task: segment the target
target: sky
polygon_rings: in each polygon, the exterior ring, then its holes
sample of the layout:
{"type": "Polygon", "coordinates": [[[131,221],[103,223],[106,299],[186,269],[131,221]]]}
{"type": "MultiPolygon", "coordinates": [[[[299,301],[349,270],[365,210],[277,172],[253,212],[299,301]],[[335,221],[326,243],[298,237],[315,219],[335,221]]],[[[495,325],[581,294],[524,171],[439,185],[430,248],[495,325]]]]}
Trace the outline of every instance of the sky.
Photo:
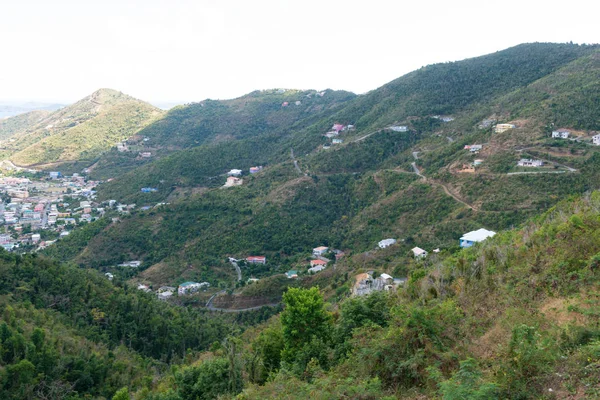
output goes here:
{"type": "Polygon", "coordinates": [[[459,60],[495,52],[524,42],[555,42],[600,43],[598,20],[600,2],[592,0],[555,1],[507,0],[502,2],[453,0],[295,0],[4,0],[0,0],[0,100],[24,100],[74,102],[100,88],[112,88],[147,101],[180,103],[212,99],[234,98],[255,90],[277,88],[347,90],[364,94],[404,74],[428,64],[459,60]]]}

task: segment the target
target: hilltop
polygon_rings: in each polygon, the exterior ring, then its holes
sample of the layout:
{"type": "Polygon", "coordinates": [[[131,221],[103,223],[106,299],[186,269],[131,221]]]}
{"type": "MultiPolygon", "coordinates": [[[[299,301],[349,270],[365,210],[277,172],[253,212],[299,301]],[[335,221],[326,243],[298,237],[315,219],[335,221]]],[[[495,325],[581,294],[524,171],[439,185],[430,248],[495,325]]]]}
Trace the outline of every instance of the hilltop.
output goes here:
{"type": "Polygon", "coordinates": [[[101,89],[71,105],[46,115],[39,119],[30,119],[19,127],[19,131],[13,131],[9,141],[3,144],[4,148],[10,155],[9,159],[19,166],[32,166],[39,167],[64,165],[77,162],[80,170],[92,164],[101,153],[106,151],[117,143],[130,137],[161,116],[163,112],[151,105],[114,90],[108,89],[101,89]]]}

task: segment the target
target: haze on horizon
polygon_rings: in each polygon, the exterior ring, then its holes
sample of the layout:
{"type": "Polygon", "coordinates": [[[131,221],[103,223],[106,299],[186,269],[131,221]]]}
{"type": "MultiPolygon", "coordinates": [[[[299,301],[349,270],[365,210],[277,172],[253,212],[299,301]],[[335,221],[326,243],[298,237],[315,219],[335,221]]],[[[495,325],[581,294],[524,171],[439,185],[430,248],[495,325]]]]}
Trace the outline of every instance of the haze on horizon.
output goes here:
{"type": "Polygon", "coordinates": [[[403,2],[375,0],[369,2],[264,0],[253,2],[238,0],[107,0],[99,2],[33,0],[26,2],[7,0],[0,5],[0,35],[2,39],[3,61],[0,65],[0,100],[73,102],[103,87],[112,88],[149,102],[191,102],[207,98],[220,99],[237,97],[257,89],[282,88],[313,89],[340,89],[363,93],[376,88],[404,74],[428,64],[458,60],[490,53],[525,42],[554,42],[599,43],[600,36],[596,21],[600,5],[586,0],[574,0],[566,4],[558,1],[532,2],[509,0],[501,4],[461,0],[451,2],[438,0],[403,2]]]}

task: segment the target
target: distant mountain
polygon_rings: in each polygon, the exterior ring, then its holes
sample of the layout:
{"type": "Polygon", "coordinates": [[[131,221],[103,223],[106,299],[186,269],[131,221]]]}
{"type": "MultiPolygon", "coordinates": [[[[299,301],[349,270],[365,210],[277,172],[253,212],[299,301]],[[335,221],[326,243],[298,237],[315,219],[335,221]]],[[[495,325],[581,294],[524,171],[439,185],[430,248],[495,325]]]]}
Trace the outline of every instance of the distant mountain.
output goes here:
{"type": "Polygon", "coordinates": [[[55,103],[33,102],[2,101],[0,101],[0,121],[4,118],[14,116],[32,111],[54,111],[64,107],[64,105],[55,103]]]}
{"type": "Polygon", "coordinates": [[[47,115],[35,124],[26,126],[19,132],[14,132],[10,142],[3,147],[11,153],[10,160],[21,166],[43,166],[49,164],[62,164],[76,161],[82,164],[90,164],[103,152],[108,150],[118,142],[129,138],[162,115],[162,111],[151,105],[111,89],[102,89],[71,105],[47,115]]]}

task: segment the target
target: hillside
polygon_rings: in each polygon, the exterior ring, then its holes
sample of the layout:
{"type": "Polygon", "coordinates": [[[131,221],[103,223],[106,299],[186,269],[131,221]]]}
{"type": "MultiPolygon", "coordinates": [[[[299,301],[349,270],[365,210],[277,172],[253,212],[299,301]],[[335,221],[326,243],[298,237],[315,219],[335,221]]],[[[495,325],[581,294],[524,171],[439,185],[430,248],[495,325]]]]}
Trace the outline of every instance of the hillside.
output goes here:
{"type": "Polygon", "coordinates": [[[135,158],[136,153],[112,151],[104,155],[92,169],[91,176],[96,179],[123,177],[123,181],[111,185],[117,190],[126,188],[134,182],[139,183],[144,177],[159,178],[152,181],[146,180],[145,185],[156,185],[157,180],[165,180],[164,174],[171,174],[170,180],[175,185],[175,177],[195,175],[198,180],[218,174],[240,155],[235,149],[243,146],[246,158],[254,156],[254,163],[265,163],[272,160],[281,160],[281,153],[275,150],[274,143],[301,136],[300,132],[331,115],[356,96],[350,92],[328,90],[320,92],[289,90],[267,90],[254,92],[236,99],[228,100],[209,100],[173,108],[161,119],[150,125],[128,141],[134,147],[140,147],[153,154],[151,160],[135,158]],[[217,147],[218,157],[207,158],[207,154],[212,154],[211,147],[217,147]],[[234,146],[233,154],[226,154],[228,145],[234,146]],[[242,145],[234,142],[245,141],[242,145]],[[160,161],[152,163],[155,158],[160,161]]]}
{"type": "Polygon", "coordinates": [[[4,119],[0,119],[0,141],[5,141],[14,135],[31,127],[38,123],[49,115],[49,111],[40,110],[38,111],[32,111],[8,118],[4,119]]]}
{"type": "Polygon", "coordinates": [[[127,139],[162,115],[162,111],[148,104],[116,91],[108,89],[101,89],[76,103],[47,115],[35,124],[27,126],[13,135],[10,142],[4,146],[11,154],[10,159],[18,166],[33,166],[58,165],[76,161],[80,170],[92,164],[101,153],[106,151],[120,141],[127,139]]]}
{"type": "MultiPolygon", "coordinates": [[[[98,371],[111,365],[107,359],[115,348],[124,348],[119,360],[132,384],[123,384],[136,400],[313,398],[318,399],[600,399],[600,270],[600,147],[592,144],[600,119],[600,50],[598,46],[534,43],[463,61],[423,67],[361,97],[345,92],[261,91],[227,101],[206,101],[176,108],[127,139],[132,152],[107,151],[100,156],[90,176],[115,178],[98,186],[98,203],[111,199],[137,206],[125,214],[103,202],[107,215],[72,232],[39,254],[20,257],[0,252],[0,300],[15,308],[34,307],[39,316],[81,342],[81,357],[88,357],[92,342],[107,347],[98,349],[98,371]],[[208,282],[211,286],[199,293],[158,303],[156,296],[133,290],[136,284],[176,286],[186,281],[208,282]],[[353,296],[351,289],[368,273],[377,278],[383,272],[400,279],[391,287],[365,296],[353,296]],[[482,227],[499,233],[472,248],[459,248],[459,238],[482,227]],[[331,260],[323,272],[308,272],[316,246],[330,247],[318,260],[331,260]],[[243,169],[239,186],[224,187],[229,169],[243,169]],[[323,136],[337,124],[355,125],[329,137],[323,136]],[[142,148],[152,152],[152,158],[142,160],[133,153],[142,148]],[[552,138],[552,130],[568,129],[569,138],[552,138]],[[265,264],[245,262],[247,256],[266,256],[265,264]],[[430,252],[425,258],[414,258],[415,246],[430,252]],[[141,260],[140,267],[116,266],[128,260],[141,260]],[[377,242],[391,237],[397,242],[384,249],[377,242]],[[115,273],[114,283],[104,278],[104,272],[115,273]],[[251,175],[248,168],[260,165],[265,167],[251,175]],[[296,270],[298,280],[283,274],[296,270]],[[541,161],[530,167],[522,159],[541,161]]],[[[24,315],[21,332],[31,351],[3,361],[0,380],[15,399],[33,392],[41,380],[71,384],[68,364],[62,378],[33,362],[38,321],[24,315]],[[21,370],[38,372],[23,375],[25,384],[10,385],[12,374],[21,370]]],[[[107,370],[86,387],[75,390],[77,396],[111,396],[121,382],[107,370]]]]}
{"type": "MultiPolygon", "coordinates": [[[[589,144],[591,131],[576,131],[581,141],[558,141],[547,138],[552,121],[548,114],[548,102],[559,103],[561,98],[574,98],[578,88],[593,90],[598,72],[598,50],[584,46],[524,45],[489,56],[457,63],[470,72],[470,81],[479,82],[474,68],[480,68],[481,80],[489,81],[490,56],[503,61],[540,47],[539,60],[528,58],[527,65],[543,65],[550,73],[530,83],[535,77],[515,74],[515,82],[501,84],[496,98],[474,92],[471,97],[487,99],[457,113],[454,121],[445,123],[428,115],[411,117],[407,133],[384,130],[369,132],[360,128],[341,134],[345,142],[325,151],[323,134],[338,113],[320,113],[298,121],[298,129],[268,133],[199,145],[152,161],[99,187],[100,199],[112,199],[148,207],[164,200],[172,204],[123,218],[121,223],[108,225],[75,246],[76,235],[48,251],[62,259],[104,269],[128,259],[141,259],[147,269],[139,278],[155,284],[172,284],[188,279],[199,279],[229,285],[234,275],[226,259],[255,253],[267,255],[274,263],[263,270],[243,271],[244,277],[284,272],[291,268],[305,268],[310,249],[324,243],[351,253],[349,260],[360,260],[368,253],[371,265],[385,265],[386,256],[370,253],[379,240],[391,236],[402,240],[391,255],[407,260],[411,247],[452,248],[463,233],[482,226],[495,230],[508,229],[545,210],[566,197],[600,187],[598,148],[589,144]],[[503,121],[519,121],[514,130],[494,134],[491,129],[477,129],[477,124],[519,93],[533,93],[543,87],[549,93],[540,101],[540,96],[528,95],[528,106],[514,111],[502,110],[503,121]],[[218,189],[225,181],[225,173],[232,168],[248,168],[255,165],[267,165],[263,172],[253,176],[245,175],[243,187],[218,189]],[[541,157],[548,165],[536,171],[516,167],[518,159],[541,157]],[[479,157],[484,163],[466,174],[462,168],[479,157]],[[486,144],[476,156],[463,147],[475,143],[486,144]],[[567,56],[582,53],[581,57],[563,66],[555,65],[567,56]],[[156,187],[155,193],[141,193],[140,187],[156,187]],[[299,169],[293,164],[292,150],[299,169]]],[[[579,107],[584,126],[592,126],[597,111],[592,94],[579,107]]],[[[396,274],[406,273],[400,261],[385,268],[396,274]]],[[[363,95],[331,108],[351,108],[363,95]]],[[[501,76],[507,81],[512,74],[496,71],[501,76]]],[[[440,85],[447,80],[444,73],[439,73],[440,85]]],[[[357,115],[344,121],[361,120],[357,115]]],[[[448,63],[451,72],[459,67],[448,63]]],[[[507,63],[509,71],[517,68],[507,63]]],[[[156,129],[159,122],[146,129],[156,129]]]]}

